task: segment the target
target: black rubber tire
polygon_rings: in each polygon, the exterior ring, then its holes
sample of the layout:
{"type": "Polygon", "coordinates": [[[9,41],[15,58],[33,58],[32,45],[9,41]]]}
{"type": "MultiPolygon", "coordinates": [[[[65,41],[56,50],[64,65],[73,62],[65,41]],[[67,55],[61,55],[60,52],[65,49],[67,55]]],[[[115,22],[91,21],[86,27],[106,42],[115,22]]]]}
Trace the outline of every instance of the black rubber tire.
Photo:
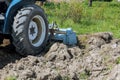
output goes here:
{"type": "Polygon", "coordinates": [[[35,5],[29,5],[25,7],[18,11],[18,12],[14,19],[13,26],[12,35],[13,41],[12,41],[14,46],[15,46],[17,52],[21,54],[22,55],[26,56],[27,55],[35,55],[40,53],[45,47],[47,42],[48,34],[48,22],[44,13],[44,12],[39,6],[35,5]],[[44,21],[45,25],[46,32],[45,30],[45,36],[44,40],[41,45],[37,46],[37,47],[32,45],[29,39],[28,31],[28,27],[32,18],[37,15],[38,15],[42,17],[44,21]]]}

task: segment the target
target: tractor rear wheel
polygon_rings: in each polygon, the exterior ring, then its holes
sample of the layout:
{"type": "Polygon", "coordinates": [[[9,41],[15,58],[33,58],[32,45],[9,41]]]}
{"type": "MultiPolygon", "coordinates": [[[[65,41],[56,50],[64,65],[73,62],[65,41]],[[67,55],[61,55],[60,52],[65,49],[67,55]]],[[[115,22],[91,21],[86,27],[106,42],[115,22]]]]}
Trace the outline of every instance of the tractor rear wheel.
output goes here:
{"type": "Polygon", "coordinates": [[[16,48],[16,51],[22,55],[35,55],[39,53],[44,49],[47,42],[48,32],[48,23],[45,15],[43,10],[39,7],[35,5],[29,5],[31,6],[27,6],[23,8],[19,11],[18,12],[14,19],[13,26],[12,36],[13,40],[13,44],[16,48]]]}

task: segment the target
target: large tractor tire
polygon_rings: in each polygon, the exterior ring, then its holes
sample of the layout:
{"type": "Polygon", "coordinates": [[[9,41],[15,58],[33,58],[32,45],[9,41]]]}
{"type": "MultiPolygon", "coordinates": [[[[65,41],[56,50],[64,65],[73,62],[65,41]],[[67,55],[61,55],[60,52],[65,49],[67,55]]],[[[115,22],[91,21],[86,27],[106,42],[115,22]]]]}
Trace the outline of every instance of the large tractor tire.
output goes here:
{"type": "Polygon", "coordinates": [[[23,8],[19,11],[18,12],[14,19],[13,26],[12,36],[13,40],[13,44],[16,48],[16,51],[22,55],[35,55],[41,52],[45,47],[47,42],[48,34],[48,23],[45,15],[43,10],[39,7],[35,5],[30,5],[28,6],[27,6],[23,8]]]}

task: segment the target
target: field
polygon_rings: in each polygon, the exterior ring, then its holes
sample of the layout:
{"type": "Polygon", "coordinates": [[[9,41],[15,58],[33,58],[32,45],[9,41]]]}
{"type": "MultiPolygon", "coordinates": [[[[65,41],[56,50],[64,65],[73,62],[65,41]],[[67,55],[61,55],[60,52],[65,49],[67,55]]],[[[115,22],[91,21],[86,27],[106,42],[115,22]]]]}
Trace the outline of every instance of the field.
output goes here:
{"type": "Polygon", "coordinates": [[[47,44],[45,47],[44,51],[39,54],[35,56],[30,55],[26,56],[22,56],[14,50],[14,47],[11,48],[12,45],[7,44],[11,41],[7,40],[3,40],[3,44],[0,48],[0,80],[120,80],[120,39],[116,39],[120,37],[120,29],[119,31],[120,25],[120,8],[120,3],[119,3],[115,1],[110,2],[106,2],[94,1],[92,7],[89,7],[87,1],[82,2],[75,2],[77,0],[72,0],[73,2],[67,3],[61,2],[63,3],[45,3],[45,5],[41,7],[45,10],[49,23],[52,23],[52,21],[56,21],[61,28],[66,28],[71,27],[77,33],[78,37],[78,44],[73,46],[66,45],[62,43],[56,42],[51,42],[51,44],[47,44]],[[112,32],[113,34],[110,33],[112,32]],[[9,45],[7,46],[4,45],[9,45]]]}
{"type": "Polygon", "coordinates": [[[115,38],[120,38],[120,3],[116,1],[109,2],[99,1],[95,1],[93,2],[93,6],[91,7],[88,6],[88,1],[81,2],[77,2],[73,0],[73,2],[67,3],[61,2],[63,3],[45,3],[45,5],[43,7],[47,15],[48,19],[49,22],[56,21],[60,27],[65,28],[71,27],[77,34],[86,34],[100,32],[112,32],[115,38]]]}

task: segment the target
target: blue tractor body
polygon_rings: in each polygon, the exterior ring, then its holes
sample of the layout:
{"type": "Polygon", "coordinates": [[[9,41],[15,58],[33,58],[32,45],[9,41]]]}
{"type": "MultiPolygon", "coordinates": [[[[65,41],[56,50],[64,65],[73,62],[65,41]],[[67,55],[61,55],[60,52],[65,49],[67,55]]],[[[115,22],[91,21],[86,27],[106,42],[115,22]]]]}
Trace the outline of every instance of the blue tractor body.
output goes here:
{"type": "Polygon", "coordinates": [[[4,27],[2,27],[2,31],[0,31],[4,34],[10,34],[11,33],[11,29],[13,21],[14,18],[18,10],[19,10],[24,6],[32,4],[36,1],[32,0],[12,0],[9,4],[7,10],[5,14],[4,27]]]}
{"type": "Polygon", "coordinates": [[[20,0],[13,0],[10,4],[7,10],[6,15],[6,19],[9,15],[10,10],[11,12],[12,7],[13,7],[19,3],[20,2],[22,1],[20,0]]]}
{"type": "Polygon", "coordinates": [[[13,17],[11,18],[12,15],[15,14],[15,12],[13,12],[14,9],[16,12],[17,8],[13,7],[22,1],[20,0],[12,0],[12,1],[9,5],[7,11],[5,15],[4,25],[3,29],[2,33],[3,31],[3,34],[10,34],[11,30],[10,32],[11,25],[9,24],[11,24],[11,20],[13,20],[13,17]],[[13,13],[14,14],[12,14],[12,13],[13,13]],[[15,9],[16,9],[16,10],[15,10],[15,9]]]}

